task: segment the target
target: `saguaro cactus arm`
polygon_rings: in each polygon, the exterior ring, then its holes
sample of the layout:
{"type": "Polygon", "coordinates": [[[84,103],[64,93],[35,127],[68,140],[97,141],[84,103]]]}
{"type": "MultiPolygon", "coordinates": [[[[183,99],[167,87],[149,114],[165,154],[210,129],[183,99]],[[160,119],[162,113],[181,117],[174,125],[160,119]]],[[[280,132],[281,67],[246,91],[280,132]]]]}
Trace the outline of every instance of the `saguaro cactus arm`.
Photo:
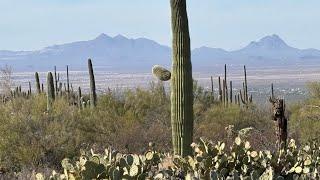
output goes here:
{"type": "Polygon", "coordinates": [[[152,74],[157,78],[162,81],[167,81],[171,79],[171,72],[163,67],[162,67],[159,65],[154,65],[152,69],[152,74]]]}
{"type": "Polygon", "coordinates": [[[186,8],[186,0],[170,0],[171,10],[171,22],[173,38],[172,45],[173,60],[172,63],[171,92],[171,113],[172,135],[172,140],[173,144],[174,154],[184,156],[191,155],[191,144],[193,140],[193,89],[192,68],[191,61],[190,40],[189,33],[188,20],[186,8]]]}

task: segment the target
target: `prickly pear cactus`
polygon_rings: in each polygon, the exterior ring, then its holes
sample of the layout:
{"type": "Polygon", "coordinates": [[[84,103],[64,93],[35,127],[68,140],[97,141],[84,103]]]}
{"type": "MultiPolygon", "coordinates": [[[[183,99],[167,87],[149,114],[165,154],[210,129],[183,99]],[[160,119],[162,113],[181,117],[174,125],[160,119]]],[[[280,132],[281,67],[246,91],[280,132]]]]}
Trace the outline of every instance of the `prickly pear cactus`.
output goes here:
{"type": "MultiPolygon", "coordinates": [[[[199,143],[192,143],[192,156],[181,157],[157,152],[152,146],[143,154],[122,154],[115,150],[110,148],[106,149],[104,154],[98,154],[91,150],[91,152],[81,152],[81,156],[72,160],[67,158],[62,161],[63,172],[60,174],[54,171],[49,179],[61,180],[64,179],[207,179],[218,180],[235,179],[270,180],[275,179],[279,180],[284,179],[320,179],[320,146],[315,143],[311,143],[305,146],[298,148],[294,140],[291,140],[285,151],[272,153],[267,150],[259,151],[252,148],[250,143],[244,139],[237,137],[229,149],[224,142],[213,143],[204,139],[200,139],[199,143]]],[[[41,174],[37,174],[38,179],[47,179],[41,174]]]]}

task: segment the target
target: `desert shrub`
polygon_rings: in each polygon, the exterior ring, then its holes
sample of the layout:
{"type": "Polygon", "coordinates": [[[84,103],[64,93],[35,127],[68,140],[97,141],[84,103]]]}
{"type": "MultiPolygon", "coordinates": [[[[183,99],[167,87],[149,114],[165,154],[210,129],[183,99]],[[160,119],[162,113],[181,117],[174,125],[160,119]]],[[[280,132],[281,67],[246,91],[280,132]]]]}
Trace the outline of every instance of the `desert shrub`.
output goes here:
{"type": "Polygon", "coordinates": [[[51,114],[45,113],[46,105],[46,98],[43,96],[38,96],[27,100],[25,99],[15,99],[14,101],[0,107],[1,116],[0,119],[2,125],[0,127],[0,136],[2,137],[0,141],[0,150],[1,166],[3,167],[16,169],[22,167],[22,165],[30,167],[35,167],[43,165],[43,164],[58,165],[57,163],[62,157],[69,156],[74,156],[78,146],[76,138],[78,133],[73,128],[72,122],[75,122],[70,112],[73,112],[74,107],[68,106],[64,100],[57,100],[54,105],[55,111],[51,114]]]}
{"type": "MultiPolygon", "coordinates": [[[[0,167],[15,172],[25,169],[49,168],[59,169],[60,161],[65,157],[71,158],[77,155],[80,149],[88,150],[92,148],[102,151],[107,145],[126,153],[143,153],[146,149],[146,145],[151,141],[155,143],[160,151],[171,152],[171,144],[170,100],[168,91],[160,83],[152,83],[148,89],[140,88],[118,92],[111,91],[99,95],[96,109],[86,108],[81,110],[76,106],[71,106],[65,98],[57,98],[53,105],[53,112],[46,113],[46,95],[35,95],[28,99],[22,98],[17,98],[4,104],[0,104],[0,167]]],[[[248,127],[254,127],[252,142],[253,147],[266,147],[265,141],[259,141],[264,138],[269,140],[269,144],[275,144],[271,139],[274,131],[270,129],[267,113],[251,106],[247,109],[236,106],[222,107],[212,99],[211,94],[202,88],[196,85],[194,106],[195,116],[195,138],[203,136],[213,140],[222,139],[229,141],[237,134],[228,137],[224,132],[225,127],[233,124],[234,131],[248,127]]]]}
{"type": "Polygon", "coordinates": [[[291,109],[291,117],[289,123],[290,127],[290,131],[297,137],[299,137],[299,141],[303,143],[309,141],[320,141],[320,110],[318,104],[320,103],[320,99],[316,100],[313,100],[298,104],[292,106],[291,109]]]}
{"type": "Polygon", "coordinates": [[[24,167],[58,167],[59,163],[63,157],[71,157],[76,155],[80,149],[87,149],[91,147],[103,148],[107,143],[123,151],[132,152],[142,152],[148,142],[152,141],[164,148],[170,148],[171,137],[169,96],[165,94],[163,86],[154,83],[149,89],[144,89],[128,90],[120,94],[112,93],[100,94],[97,108],[94,109],[86,108],[80,111],[78,107],[69,105],[65,98],[58,98],[54,103],[52,112],[46,113],[46,95],[34,96],[28,99],[22,98],[16,98],[6,104],[0,104],[0,131],[0,166],[4,169],[18,171],[24,167]]]}
{"type": "Polygon", "coordinates": [[[290,132],[296,137],[299,142],[304,143],[310,141],[320,141],[320,88],[320,84],[318,83],[310,83],[308,84],[309,92],[309,96],[306,100],[302,102],[296,103],[290,106],[290,119],[289,123],[290,127],[290,132]]]}
{"type": "Polygon", "coordinates": [[[202,114],[196,123],[196,137],[205,137],[214,141],[221,141],[223,140],[227,142],[231,139],[238,135],[234,133],[242,129],[249,128],[251,136],[250,140],[255,147],[260,149],[265,148],[273,148],[276,141],[275,136],[273,129],[275,129],[275,124],[271,119],[268,111],[260,110],[252,106],[248,108],[241,108],[236,105],[230,105],[226,108],[222,106],[217,105],[212,107],[202,114]],[[228,132],[231,130],[233,132],[228,132]],[[232,127],[232,129],[229,128],[232,127]]]}
{"type": "Polygon", "coordinates": [[[309,82],[308,84],[307,82],[307,87],[309,91],[309,94],[311,98],[315,98],[320,99],[320,83],[318,82],[309,82]]]}

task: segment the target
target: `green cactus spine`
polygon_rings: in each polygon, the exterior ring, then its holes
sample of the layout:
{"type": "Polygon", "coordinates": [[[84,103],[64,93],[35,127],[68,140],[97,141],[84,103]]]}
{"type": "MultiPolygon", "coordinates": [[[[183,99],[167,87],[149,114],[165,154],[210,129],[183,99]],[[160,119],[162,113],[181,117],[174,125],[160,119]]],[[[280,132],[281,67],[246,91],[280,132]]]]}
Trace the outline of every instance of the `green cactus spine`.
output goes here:
{"type": "Polygon", "coordinates": [[[55,99],[55,95],[54,84],[53,76],[51,72],[48,72],[47,77],[47,111],[50,111],[52,109],[52,105],[55,99]]]}
{"type": "Polygon", "coordinates": [[[171,22],[173,38],[172,44],[173,56],[172,66],[171,89],[171,113],[172,135],[172,140],[173,144],[174,154],[184,156],[191,155],[191,144],[193,140],[193,128],[194,124],[193,117],[193,90],[192,67],[191,63],[190,42],[188,22],[186,7],[186,0],[171,0],[171,22]]]}
{"type": "Polygon", "coordinates": [[[95,83],[95,79],[93,69],[92,63],[91,59],[88,59],[88,67],[89,71],[90,83],[90,104],[93,109],[96,106],[97,102],[96,88],[95,83]]]}
{"type": "Polygon", "coordinates": [[[37,71],[35,74],[36,85],[37,93],[40,94],[41,93],[40,82],[39,75],[37,71]]]}

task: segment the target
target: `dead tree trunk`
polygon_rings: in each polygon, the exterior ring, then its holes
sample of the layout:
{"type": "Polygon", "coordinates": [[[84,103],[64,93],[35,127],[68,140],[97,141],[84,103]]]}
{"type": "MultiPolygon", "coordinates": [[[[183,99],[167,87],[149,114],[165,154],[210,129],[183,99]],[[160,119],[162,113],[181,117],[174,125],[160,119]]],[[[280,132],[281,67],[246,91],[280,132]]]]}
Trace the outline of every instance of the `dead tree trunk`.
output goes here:
{"type": "Polygon", "coordinates": [[[282,149],[286,147],[287,141],[288,132],[287,127],[287,119],[285,116],[285,106],[284,99],[277,99],[269,97],[271,98],[269,99],[272,104],[272,119],[276,122],[277,126],[277,144],[279,149],[282,149]]]}

